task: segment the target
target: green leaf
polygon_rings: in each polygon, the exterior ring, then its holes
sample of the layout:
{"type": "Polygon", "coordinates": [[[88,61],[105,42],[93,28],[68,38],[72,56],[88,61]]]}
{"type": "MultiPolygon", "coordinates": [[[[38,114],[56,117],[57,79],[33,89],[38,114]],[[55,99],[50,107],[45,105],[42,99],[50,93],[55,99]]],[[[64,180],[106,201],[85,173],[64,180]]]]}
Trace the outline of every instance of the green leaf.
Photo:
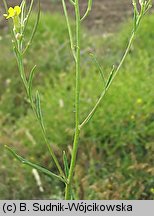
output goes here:
{"type": "Polygon", "coordinates": [[[45,132],[45,129],[43,119],[42,113],[40,100],[40,96],[38,91],[36,91],[36,97],[35,98],[36,102],[35,100],[36,104],[36,113],[37,117],[40,122],[43,129],[45,132]]]}
{"type": "Polygon", "coordinates": [[[63,151],[63,160],[65,173],[66,177],[68,177],[69,173],[69,167],[67,158],[66,153],[67,152],[63,151]]]}
{"type": "Polygon", "coordinates": [[[137,7],[136,1],[134,0],[133,0],[134,14],[134,32],[135,32],[137,28],[137,24],[139,13],[137,7]]]}
{"type": "Polygon", "coordinates": [[[29,43],[30,45],[34,37],[39,23],[40,17],[40,0],[38,0],[38,11],[36,19],[33,30],[31,36],[29,43]]]}
{"type": "Polygon", "coordinates": [[[113,65],[113,68],[110,73],[109,77],[106,84],[105,89],[107,89],[112,81],[113,75],[114,75],[115,67],[113,65]]]}
{"type": "Polygon", "coordinates": [[[150,0],[147,2],[146,1],[146,6],[144,11],[144,15],[147,13],[152,6],[152,1],[150,0]]]}
{"type": "Polygon", "coordinates": [[[45,168],[42,167],[27,160],[17,154],[16,153],[14,150],[9,147],[5,145],[5,147],[17,160],[26,165],[36,169],[46,175],[50,177],[54,177],[62,181],[63,182],[65,182],[62,177],[59,176],[53,173],[45,168]]]}
{"type": "Polygon", "coordinates": [[[28,12],[25,19],[24,25],[24,29],[23,33],[24,35],[24,32],[26,29],[29,18],[31,14],[34,2],[34,0],[31,0],[30,6],[29,7],[28,12]]]}
{"type": "MultiPolygon", "coordinates": [[[[65,174],[68,179],[69,173],[69,167],[67,158],[66,153],[67,152],[63,151],[63,159],[65,174]]],[[[72,186],[70,190],[71,196],[71,200],[75,200],[75,197],[74,192],[72,188],[72,186]]]]}
{"type": "Polygon", "coordinates": [[[21,11],[21,16],[20,14],[21,20],[20,19],[21,24],[21,28],[24,28],[24,24],[25,14],[26,4],[25,0],[23,0],[20,5],[21,11]]]}
{"type": "Polygon", "coordinates": [[[93,53],[90,53],[90,55],[92,58],[99,72],[104,83],[105,86],[106,83],[104,73],[101,66],[98,61],[96,57],[93,53]]]}
{"type": "Polygon", "coordinates": [[[34,75],[35,70],[36,68],[36,64],[32,69],[30,73],[29,79],[28,81],[28,85],[29,95],[31,99],[32,97],[32,83],[34,75]]]}
{"type": "MultiPolygon", "coordinates": [[[[35,23],[33,28],[32,33],[28,42],[23,52],[23,55],[25,53],[31,44],[35,35],[39,22],[40,18],[40,11],[41,13],[40,6],[40,0],[38,0],[38,11],[35,23]]],[[[31,9],[32,11],[32,6],[30,6],[30,9],[28,17],[29,15],[30,17],[31,9]]]]}

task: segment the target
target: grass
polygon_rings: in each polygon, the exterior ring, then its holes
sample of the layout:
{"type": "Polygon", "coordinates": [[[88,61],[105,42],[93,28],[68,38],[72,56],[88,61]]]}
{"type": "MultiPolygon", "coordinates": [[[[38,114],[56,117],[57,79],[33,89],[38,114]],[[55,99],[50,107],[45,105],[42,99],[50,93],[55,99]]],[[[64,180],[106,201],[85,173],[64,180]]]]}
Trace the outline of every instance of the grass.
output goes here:
{"type": "MultiPolygon", "coordinates": [[[[154,89],[152,81],[154,77],[153,68],[154,61],[153,56],[153,50],[154,42],[153,38],[154,32],[153,28],[154,14],[145,18],[134,44],[123,67],[96,114],[94,118],[81,134],[80,145],[75,183],[77,189],[76,198],[85,199],[154,199],[154,194],[150,191],[154,187],[153,138],[154,130],[153,95],[154,89]]],[[[61,149],[63,148],[69,153],[72,142],[72,136],[74,132],[74,92],[74,69],[67,39],[67,30],[64,18],[59,15],[42,14],[41,21],[32,48],[25,61],[27,68],[27,72],[36,62],[38,67],[34,83],[36,88],[40,89],[42,103],[43,113],[49,137],[54,146],[57,155],[60,159],[62,155],[61,149]]],[[[0,55],[0,64],[1,68],[0,81],[0,142],[1,146],[7,144],[12,146],[25,157],[37,162],[39,157],[40,164],[46,166],[53,171],[55,168],[50,161],[50,157],[45,146],[38,126],[29,107],[18,75],[16,63],[14,59],[13,53],[10,49],[8,34],[4,29],[1,36],[0,46],[4,53],[0,55]]],[[[131,22],[122,26],[120,32],[104,38],[90,35],[88,31],[84,30],[84,35],[82,39],[83,49],[82,75],[81,112],[83,119],[95,102],[101,91],[102,87],[102,83],[99,78],[99,73],[94,66],[88,53],[90,49],[97,50],[96,54],[104,68],[107,76],[113,64],[118,62],[126,45],[131,27],[131,22]]],[[[39,192],[37,185],[30,169],[24,167],[1,148],[0,155],[1,172],[0,175],[0,199],[58,199],[63,197],[60,191],[63,185],[54,180],[47,177],[41,176],[42,183],[45,190],[44,193],[39,192]]]]}

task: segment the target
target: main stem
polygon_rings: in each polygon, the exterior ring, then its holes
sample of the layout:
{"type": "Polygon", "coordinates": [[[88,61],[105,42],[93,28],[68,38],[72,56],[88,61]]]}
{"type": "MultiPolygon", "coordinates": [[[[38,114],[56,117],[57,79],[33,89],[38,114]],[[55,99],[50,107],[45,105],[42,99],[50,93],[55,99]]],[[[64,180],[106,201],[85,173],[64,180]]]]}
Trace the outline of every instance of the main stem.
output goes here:
{"type": "Polygon", "coordinates": [[[70,167],[68,179],[68,181],[66,185],[65,194],[65,198],[66,200],[70,200],[71,198],[71,192],[73,175],[75,167],[77,154],[78,148],[79,138],[80,132],[79,125],[80,123],[79,118],[80,104],[79,99],[80,101],[80,48],[81,42],[80,37],[81,27],[80,14],[79,5],[79,1],[77,0],[75,2],[75,6],[76,24],[76,63],[76,80],[75,99],[75,132],[73,146],[71,162],[70,167]]]}

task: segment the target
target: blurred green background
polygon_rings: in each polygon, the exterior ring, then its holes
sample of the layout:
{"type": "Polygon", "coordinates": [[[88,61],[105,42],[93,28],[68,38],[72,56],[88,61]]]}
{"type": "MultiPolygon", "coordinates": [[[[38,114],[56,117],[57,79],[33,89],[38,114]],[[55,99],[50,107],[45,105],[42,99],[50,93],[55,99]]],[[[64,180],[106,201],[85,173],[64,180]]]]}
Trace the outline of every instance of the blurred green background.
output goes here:
{"type": "MultiPolygon", "coordinates": [[[[154,192],[154,104],[154,30],[153,26],[154,20],[154,14],[150,13],[143,21],[126,61],[95,116],[81,133],[79,151],[74,183],[77,199],[154,199],[154,192]]],[[[11,38],[1,14],[2,24],[0,34],[0,146],[0,199],[63,199],[64,185],[41,174],[40,176],[44,192],[40,191],[37,185],[31,169],[22,165],[11,156],[3,147],[6,144],[12,147],[19,153],[26,158],[56,172],[56,170],[45,145],[40,130],[27,101],[25,92],[20,79],[16,62],[11,46],[11,38]]],[[[64,149],[70,157],[74,128],[74,88],[75,78],[74,65],[69,46],[68,35],[64,17],[61,10],[56,3],[51,2],[52,7],[56,7],[57,12],[42,12],[40,23],[31,48],[24,61],[27,74],[33,66],[37,64],[37,70],[34,81],[34,89],[40,89],[43,113],[49,139],[61,163],[62,153],[64,149]]],[[[128,20],[121,23],[123,19],[116,21],[116,19],[109,21],[109,26],[117,25],[114,29],[110,27],[101,26],[94,22],[95,18],[90,17],[90,22],[85,25],[82,30],[82,70],[81,93],[81,120],[84,119],[95,103],[102,89],[102,82],[99,74],[88,53],[91,49],[97,56],[107,76],[111,69],[113,64],[117,65],[123,53],[128,41],[132,26],[132,22],[128,20]]],[[[33,14],[29,23],[27,31],[27,38],[30,34],[36,14],[33,14]]],[[[113,9],[118,15],[118,7],[113,9]]],[[[75,26],[72,21],[72,28],[75,26]]]]}

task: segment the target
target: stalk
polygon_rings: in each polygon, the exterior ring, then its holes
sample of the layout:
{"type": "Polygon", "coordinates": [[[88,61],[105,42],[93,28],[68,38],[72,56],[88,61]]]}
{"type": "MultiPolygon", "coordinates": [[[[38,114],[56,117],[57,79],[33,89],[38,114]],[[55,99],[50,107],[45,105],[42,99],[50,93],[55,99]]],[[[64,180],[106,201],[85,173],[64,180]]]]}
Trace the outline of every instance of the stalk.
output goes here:
{"type": "Polygon", "coordinates": [[[47,138],[46,130],[45,130],[43,122],[41,121],[40,120],[37,115],[36,110],[32,96],[32,95],[29,94],[28,88],[28,84],[24,69],[23,59],[22,50],[22,40],[18,42],[18,52],[15,48],[16,52],[15,52],[18,64],[20,75],[26,90],[27,96],[29,100],[31,107],[37,119],[40,126],[45,143],[46,144],[48,149],[55,164],[59,172],[60,176],[64,178],[65,180],[65,176],[64,173],[56,156],[53,150],[50,145],[49,140],[47,138]]]}
{"type": "Polygon", "coordinates": [[[66,185],[65,194],[65,198],[66,200],[70,200],[71,199],[71,195],[72,181],[75,167],[77,154],[78,148],[79,139],[80,131],[79,127],[80,121],[79,117],[80,107],[80,52],[81,38],[80,40],[81,32],[81,23],[80,18],[79,1],[77,0],[75,2],[75,7],[76,25],[76,63],[76,80],[75,99],[75,132],[73,146],[71,161],[70,167],[69,171],[68,182],[66,185]]]}
{"type": "Polygon", "coordinates": [[[93,116],[97,110],[102,100],[106,94],[113,81],[118,73],[124,62],[130,49],[135,36],[135,35],[134,31],[133,31],[129,41],[128,45],[122,58],[117,68],[114,73],[110,82],[106,88],[105,88],[101,94],[101,95],[97,101],[95,105],[91,111],[85,119],[80,125],[79,127],[80,129],[84,127],[89,121],[93,116]]]}

